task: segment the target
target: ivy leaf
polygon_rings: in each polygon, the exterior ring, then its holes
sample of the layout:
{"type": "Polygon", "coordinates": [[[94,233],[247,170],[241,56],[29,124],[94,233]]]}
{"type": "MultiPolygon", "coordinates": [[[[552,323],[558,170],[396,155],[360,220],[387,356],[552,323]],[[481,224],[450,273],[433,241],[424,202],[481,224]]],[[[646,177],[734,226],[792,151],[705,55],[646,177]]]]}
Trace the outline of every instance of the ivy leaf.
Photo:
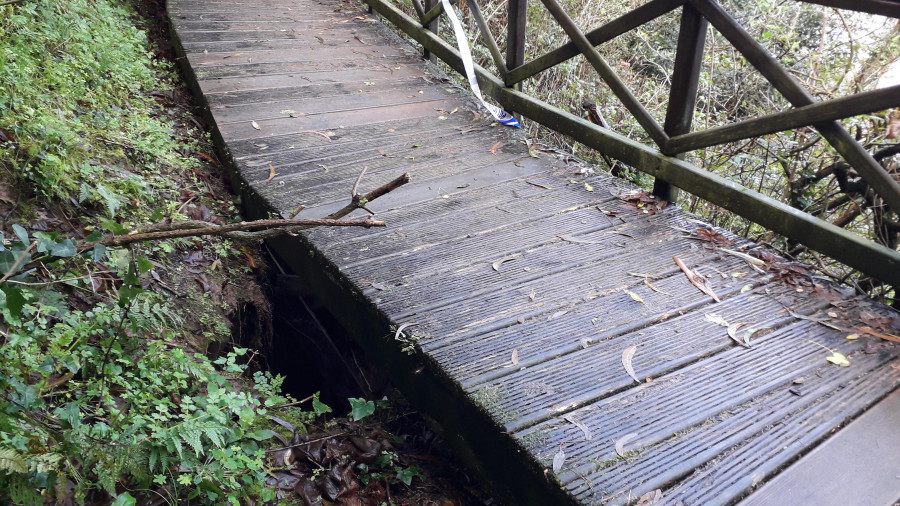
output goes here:
{"type": "Polygon", "coordinates": [[[150,220],[155,222],[161,220],[163,217],[163,213],[161,208],[156,208],[153,212],[150,218],[150,220]]]}
{"type": "Polygon", "coordinates": [[[317,394],[313,399],[312,404],[316,416],[320,416],[326,413],[332,412],[332,408],[325,404],[320,401],[317,394]]]}
{"type": "Polygon", "coordinates": [[[5,300],[0,302],[0,307],[4,307],[9,310],[12,316],[17,319],[21,318],[22,314],[22,310],[26,302],[20,290],[6,286],[0,286],[0,292],[2,292],[5,300]]]}
{"type": "Polygon", "coordinates": [[[100,262],[103,258],[105,254],[106,250],[106,246],[100,244],[96,244],[93,249],[92,257],[94,262],[100,262]]]}
{"type": "Polygon", "coordinates": [[[98,231],[95,231],[88,236],[84,238],[86,242],[93,242],[100,241],[103,237],[102,233],[98,231]]]}
{"type": "Polygon", "coordinates": [[[24,228],[17,224],[13,224],[12,229],[24,246],[29,244],[27,231],[24,228]]]}
{"type": "Polygon", "coordinates": [[[410,486],[413,478],[417,476],[421,479],[423,478],[417,467],[410,467],[409,468],[403,469],[398,470],[396,475],[397,479],[406,485],[410,486]]]}
{"type": "Polygon", "coordinates": [[[50,250],[50,254],[54,256],[63,258],[68,257],[72,257],[77,254],[77,250],[72,240],[70,239],[66,239],[61,242],[54,245],[50,250]]]}
{"type": "Polygon", "coordinates": [[[116,497],[115,501],[110,506],[134,506],[136,503],[136,499],[129,494],[128,492],[124,492],[116,497]]]}
{"type": "Polygon", "coordinates": [[[0,273],[4,274],[10,271],[13,267],[16,262],[17,256],[10,250],[0,251],[0,273]]]}
{"type": "Polygon", "coordinates": [[[101,223],[101,225],[104,229],[116,235],[122,235],[128,233],[129,230],[119,223],[113,220],[106,220],[101,223]]]}
{"type": "Polygon", "coordinates": [[[141,292],[145,291],[134,286],[128,285],[123,285],[119,290],[119,298],[118,303],[119,307],[125,308],[129,306],[136,296],[137,297],[141,292]]]}
{"type": "Polygon", "coordinates": [[[350,414],[352,417],[353,421],[358,421],[373,414],[375,410],[375,406],[374,402],[359,398],[348,398],[352,408],[350,414]]]}
{"type": "Polygon", "coordinates": [[[145,273],[153,269],[154,266],[150,260],[145,257],[141,256],[136,259],[137,266],[138,270],[141,274],[145,273]]]}

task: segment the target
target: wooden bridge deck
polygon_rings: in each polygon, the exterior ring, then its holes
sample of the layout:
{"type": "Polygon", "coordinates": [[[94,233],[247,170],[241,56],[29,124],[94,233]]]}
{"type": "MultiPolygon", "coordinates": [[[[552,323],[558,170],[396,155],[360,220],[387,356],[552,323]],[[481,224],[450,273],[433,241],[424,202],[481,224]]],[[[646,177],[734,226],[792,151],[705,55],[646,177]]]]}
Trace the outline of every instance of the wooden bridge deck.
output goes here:
{"type": "MultiPolygon", "coordinates": [[[[492,125],[466,92],[447,82],[406,45],[360,8],[332,0],[171,0],[168,11],[188,69],[209,110],[224,157],[231,164],[252,215],[288,214],[299,204],[308,206],[302,217],[321,217],[344,205],[360,169],[369,168],[361,186],[367,191],[409,171],[412,183],[370,204],[386,229],[319,229],[273,242],[276,249],[314,288],[413,402],[443,425],[449,441],[516,503],[623,503],[660,488],[666,503],[725,504],[747,497],[752,504],[779,504],[779,497],[802,497],[816,504],[835,504],[836,495],[815,496],[821,483],[837,484],[865,504],[886,504],[900,497],[898,432],[847,422],[874,406],[886,421],[900,414],[894,391],[900,382],[900,346],[865,335],[848,341],[847,334],[801,316],[814,314],[844,328],[865,325],[900,326],[895,313],[824,285],[794,285],[754,271],[744,260],[727,254],[696,235],[703,226],[678,209],[635,205],[624,197],[639,190],[607,175],[580,175],[581,164],[565,156],[529,150],[516,130],[492,125]],[[755,336],[750,349],[735,344],[722,322],[768,329],[755,336]],[[722,301],[717,303],[690,283],[673,256],[705,276],[722,301]],[[846,476],[847,448],[863,448],[873,472],[846,476]],[[405,323],[419,350],[407,355],[392,332],[405,323]],[[848,356],[849,368],[829,364],[826,347],[848,356]],[[622,353],[635,346],[632,364],[639,383],[626,373],[622,353]],[[814,480],[801,476],[813,457],[822,462],[814,480]],[[840,437],[845,450],[831,448],[840,437]],[[892,467],[880,470],[879,457],[892,467]]],[[[730,249],[757,247],[737,240],[730,249]]]]}

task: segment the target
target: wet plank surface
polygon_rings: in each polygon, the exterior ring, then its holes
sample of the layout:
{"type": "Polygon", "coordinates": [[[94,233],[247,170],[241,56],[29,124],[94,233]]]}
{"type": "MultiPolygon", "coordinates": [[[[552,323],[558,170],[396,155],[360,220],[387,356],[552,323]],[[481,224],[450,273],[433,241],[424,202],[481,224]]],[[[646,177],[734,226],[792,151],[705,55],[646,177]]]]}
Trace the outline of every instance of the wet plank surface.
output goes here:
{"type": "MultiPolygon", "coordinates": [[[[169,2],[170,16],[186,60],[207,105],[224,152],[262,211],[286,216],[301,203],[309,208],[301,216],[321,217],[343,206],[359,171],[367,169],[362,188],[374,188],[408,171],[413,182],[368,205],[389,226],[384,229],[317,229],[304,234],[311,254],[335,270],[334,285],[354,293],[359,307],[332,308],[344,311],[372,308],[396,327],[407,323],[425,372],[439,377],[448,390],[431,396],[466,399],[451,407],[490,415],[500,457],[527,461],[536,479],[580,504],[618,504],[659,489],[668,503],[728,505],[768,483],[750,503],[776,503],[787,479],[798,490],[818,484],[814,476],[796,469],[814,468],[816,451],[788,466],[825,440],[821,453],[835,460],[866,438],[865,418],[841,428],[900,386],[899,346],[857,331],[862,327],[897,333],[897,314],[809,276],[777,280],[778,269],[760,271],[723,249],[753,251],[760,247],[710,229],[680,210],[628,199],[640,190],[570,157],[528,145],[519,132],[493,125],[469,96],[361,9],[331,0],[179,0],[169,2]],[[717,303],[690,283],[672,257],[704,276],[721,301],[717,303]],[[825,361],[834,351],[847,355],[849,368],[825,361]],[[831,443],[851,429],[850,444],[831,443]]],[[[900,480],[879,481],[880,497],[900,497],[900,480]]],[[[513,501],[540,504],[541,499],[515,495],[513,501]]],[[[299,256],[281,245],[283,256],[299,256]]]]}

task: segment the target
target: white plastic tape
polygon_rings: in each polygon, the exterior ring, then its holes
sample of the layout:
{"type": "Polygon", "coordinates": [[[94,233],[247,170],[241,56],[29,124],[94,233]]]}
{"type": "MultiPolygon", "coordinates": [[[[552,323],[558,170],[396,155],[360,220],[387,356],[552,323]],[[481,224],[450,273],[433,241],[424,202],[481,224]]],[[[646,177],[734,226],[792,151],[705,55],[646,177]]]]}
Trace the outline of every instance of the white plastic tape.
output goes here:
{"type": "Polygon", "coordinates": [[[475,75],[473,62],[465,33],[451,5],[448,0],[442,0],[443,7],[453,26],[455,36],[460,54],[462,58],[466,75],[473,93],[498,122],[505,125],[520,128],[520,125],[512,115],[496,106],[486,102],[483,97],[475,75]]]}

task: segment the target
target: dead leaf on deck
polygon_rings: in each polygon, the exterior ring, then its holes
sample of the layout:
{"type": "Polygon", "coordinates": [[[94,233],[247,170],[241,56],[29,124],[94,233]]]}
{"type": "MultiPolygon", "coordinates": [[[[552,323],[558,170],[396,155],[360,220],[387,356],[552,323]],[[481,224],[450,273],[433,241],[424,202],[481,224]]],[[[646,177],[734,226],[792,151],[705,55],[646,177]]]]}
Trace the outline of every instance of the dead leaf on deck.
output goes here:
{"type": "Polygon", "coordinates": [[[641,496],[635,506],[655,506],[663,503],[663,495],[660,489],[657,489],[646,493],[641,496]]]}
{"type": "Polygon", "coordinates": [[[561,444],[559,450],[554,457],[552,467],[554,473],[558,474],[562,467],[565,461],[566,456],[562,448],[561,444]]]}
{"type": "Polygon", "coordinates": [[[624,457],[626,453],[625,449],[625,445],[629,442],[637,437],[639,435],[636,433],[630,433],[621,437],[615,444],[615,451],[620,457],[624,457]]]}
{"type": "Polygon", "coordinates": [[[514,366],[518,366],[519,364],[518,353],[518,349],[514,349],[511,356],[511,361],[514,366]]]}
{"type": "Polygon", "coordinates": [[[556,312],[549,316],[548,316],[546,321],[550,321],[558,318],[568,313],[568,310],[562,310],[556,312]]]}
{"type": "Polygon", "coordinates": [[[629,291],[626,290],[626,293],[634,300],[640,303],[644,304],[644,301],[640,296],[633,292],[629,291]]]}
{"type": "Polygon", "coordinates": [[[829,362],[835,365],[846,367],[850,366],[850,362],[845,355],[842,354],[817,342],[807,339],[807,341],[820,347],[830,352],[832,354],[825,358],[829,362]]]}
{"type": "Polygon", "coordinates": [[[517,254],[505,257],[496,261],[492,264],[492,269],[500,273],[500,266],[505,262],[514,260],[520,258],[522,254],[517,254]]]}
{"type": "Polygon", "coordinates": [[[580,429],[581,429],[584,435],[585,441],[591,441],[593,437],[589,428],[582,422],[577,419],[571,414],[563,415],[563,419],[571,423],[580,429]]]}
{"type": "Polygon", "coordinates": [[[713,229],[703,228],[697,228],[694,235],[700,240],[711,243],[717,246],[728,246],[732,244],[732,241],[722,234],[713,229]]]}
{"type": "Polygon", "coordinates": [[[727,330],[728,336],[732,339],[738,344],[746,348],[750,348],[749,339],[749,335],[745,339],[741,339],[737,334],[738,330],[742,327],[751,324],[748,322],[740,322],[729,325],[727,330]]]}
{"type": "Polygon", "coordinates": [[[503,143],[504,142],[500,141],[496,143],[489,150],[491,154],[496,154],[500,147],[502,147],[503,143]]]}
{"type": "Polygon", "coordinates": [[[728,327],[729,323],[725,319],[719,315],[713,313],[709,313],[704,315],[706,320],[721,326],[728,327]]]}
{"type": "Polygon", "coordinates": [[[632,361],[635,353],[638,347],[634,345],[627,348],[623,351],[621,360],[624,368],[628,375],[638,383],[640,383],[640,381],[636,375],[634,370],[632,361]]]}
{"type": "Polygon", "coordinates": [[[375,288],[380,291],[388,291],[391,289],[389,285],[383,283],[373,282],[372,281],[371,285],[374,289],[375,288]]]}
{"type": "Polygon", "coordinates": [[[690,282],[701,291],[711,297],[715,302],[721,302],[721,301],[708,284],[706,279],[690,269],[684,264],[684,262],[677,257],[673,256],[674,261],[685,274],[690,282]]]}
{"type": "Polygon", "coordinates": [[[532,289],[531,294],[530,292],[529,298],[531,302],[535,302],[534,301],[536,297],[536,293],[534,289],[532,289]]]}
{"type": "Polygon", "coordinates": [[[251,124],[253,128],[257,130],[261,130],[261,128],[259,124],[255,121],[251,121],[251,124]]]}
{"type": "Polygon", "coordinates": [[[267,179],[266,180],[267,182],[272,180],[276,175],[276,173],[274,168],[271,164],[269,167],[269,175],[267,179]]]}

